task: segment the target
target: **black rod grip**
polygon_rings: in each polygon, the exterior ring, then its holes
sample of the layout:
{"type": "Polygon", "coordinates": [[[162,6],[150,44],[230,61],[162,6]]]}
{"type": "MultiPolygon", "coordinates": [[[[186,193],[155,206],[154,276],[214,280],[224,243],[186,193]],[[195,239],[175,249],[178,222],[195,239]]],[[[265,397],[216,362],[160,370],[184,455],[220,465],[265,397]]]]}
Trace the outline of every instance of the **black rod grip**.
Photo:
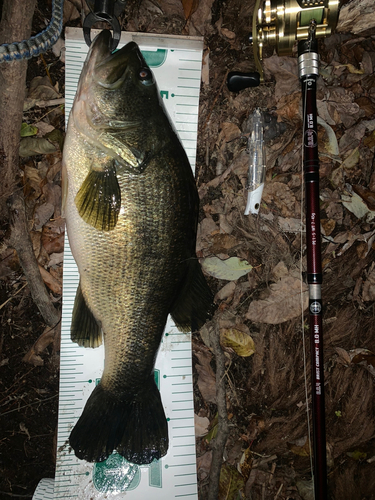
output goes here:
{"type": "Polygon", "coordinates": [[[232,92],[237,92],[244,89],[252,87],[256,87],[260,85],[260,74],[257,72],[248,73],[238,72],[229,72],[227,78],[227,85],[228,89],[232,92]]]}

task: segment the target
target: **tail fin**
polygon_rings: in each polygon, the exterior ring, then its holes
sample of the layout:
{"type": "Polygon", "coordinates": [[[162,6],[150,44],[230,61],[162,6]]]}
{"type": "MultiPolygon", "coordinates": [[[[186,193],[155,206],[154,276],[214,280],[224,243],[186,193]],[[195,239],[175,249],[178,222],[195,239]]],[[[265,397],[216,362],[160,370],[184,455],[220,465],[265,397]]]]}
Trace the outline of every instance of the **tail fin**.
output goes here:
{"type": "Polygon", "coordinates": [[[106,460],[115,449],[130,462],[141,465],[150,463],[155,459],[159,459],[168,452],[168,427],[163,408],[159,391],[152,376],[145,390],[136,395],[130,395],[125,399],[116,398],[116,395],[104,389],[100,384],[96,387],[88,400],[81,416],[71,433],[69,441],[78,458],[91,462],[100,462],[106,460]]]}

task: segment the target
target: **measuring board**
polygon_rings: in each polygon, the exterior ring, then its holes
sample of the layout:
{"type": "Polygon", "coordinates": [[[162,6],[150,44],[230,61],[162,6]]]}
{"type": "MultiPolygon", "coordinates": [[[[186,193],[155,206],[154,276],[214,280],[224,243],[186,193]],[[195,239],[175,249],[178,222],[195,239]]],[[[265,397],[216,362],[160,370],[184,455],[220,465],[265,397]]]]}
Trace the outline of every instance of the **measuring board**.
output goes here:
{"type": "MultiPolygon", "coordinates": [[[[169,317],[155,365],[155,378],[160,391],[168,423],[170,444],[167,456],[147,466],[131,464],[115,452],[104,462],[93,464],[77,459],[68,444],[70,432],[80,416],[88,398],[101,376],[104,363],[104,346],[88,350],[70,341],[70,327],[72,310],[79,279],[79,274],[66,237],[64,252],[63,306],[61,332],[61,348],[57,459],[53,497],[51,497],[51,484],[44,483],[34,495],[34,500],[61,499],[97,500],[114,498],[131,500],[136,499],[170,500],[175,499],[197,500],[196,460],[191,351],[191,335],[179,332],[169,317]]],[[[138,43],[146,61],[153,71],[163,100],[189,158],[193,171],[195,167],[203,39],[199,37],[181,37],[123,32],[119,47],[132,40],[138,43]]],[[[66,28],[66,87],[65,106],[67,119],[72,106],[80,74],[88,51],[81,29],[66,28]]],[[[92,38],[100,32],[92,29],[92,38]]]]}

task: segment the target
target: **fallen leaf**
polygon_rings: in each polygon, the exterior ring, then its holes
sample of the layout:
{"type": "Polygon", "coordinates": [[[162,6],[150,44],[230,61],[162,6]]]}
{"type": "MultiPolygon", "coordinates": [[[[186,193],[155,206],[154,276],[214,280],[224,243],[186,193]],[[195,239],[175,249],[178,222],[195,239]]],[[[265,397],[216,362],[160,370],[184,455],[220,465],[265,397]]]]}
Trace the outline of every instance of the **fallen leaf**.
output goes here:
{"type": "Polygon", "coordinates": [[[219,232],[219,228],[213,219],[210,216],[203,219],[198,225],[196,250],[197,252],[203,248],[207,248],[207,243],[211,242],[213,235],[219,232]]]}
{"type": "Polygon", "coordinates": [[[43,137],[42,138],[36,137],[26,137],[20,140],[20,144],[19,155],[22,157],[34,156],[40,154],[49,154],[53,153],[57,151],[57,147],[43,137]]]}
{"type": "Polygon", "coordinates": [[[339,347],[335,347],[335,350],[339,356],[339,357],[341,361],[344,365],[348,365],[351,363],[351,359],[349,353],[344,349],[339,347]]]}
{"type": "Polygon", "coordinates": [[[41,100],[49,100],[54,99],[61,96],[51,84],[48,76],[40,77],[42,76],[34,77],[30,83],[29,93],[28,91],[28,97],[41,100]]]}
{"type": "Polygon", "coordinates": [[[199,0],[181,0],[186,20],[188,20],[197,9],[199,4],[199,0]]]}
{"type": "Polygon", "coordinates": [[[212,239],[212,245],[210,248],[211,253],[216,255],[220,253],[226,253],[230,249],[240,244],[236,237],[232,236],[233,235],[220,233],[214,235],[212,239]]]}
{"type": "Polygon", "coordinates": [[[221,468],[220,474],[219,487],[219,491],[218,500],[237,500],[238,497],[242,495],[245,486],[245,482],[243,477],[234,466],[224,463],[221,468]]]}
{"type": "Polygon", "coordinates": [[[48,264],[49,267],[51,267],[62,263],[63,261],[64,253],[62,252],[60,253],[53,253],[49,256],[50,258],[48,264]]]}
{"type": "Polygon", "coordinates": [[[325,149],[329,154],[338,159],[339,159],[339,148],[338,143],[335,132],[334,131],[331,126],[326,123],[322,118],[318,116],[317,119],[317,123],[322,126],[325,130],[327,134],[328,142],[325,143],[325,149]]]}
{"type": "Polygon", "coordinates": [[[374,211],[375,209],[375,193],[371,191],[367,188],[361,185],[353,185],[353,191],[359,195],[367,205],[368,209],[374,211]]]}
{"type": "Polygon", "coordinates": [[[36,196],[40,195],[42,191],[42,179],[39,172],[36,168],[26,165],[24,171],[24,184],[30,186],[35,192],[36,196]]]}
{"type": "Polygon", "coordinates": [[[298,492],[302,498],[304,500],[313,500],[315,499],[314,490],[314,484],[312,480],[298,480],[296,483],[297,488],[298,492]]]}
{"type": "Polygon", "coordinates": [[[370,365],[374,368],[375,368],[375,354],[369,350],[368,349],[358,348],[359,349],[354,349],[349,351],[349,356],[350,354],[352,363],[356,364],[364,362],[370,365]]]}
{"type": "Polygon", "coordinates": [[[58,327],[52,328],[47,326],[44,331],[35,343],[24,357],[22,361],[26,363],[31,364],[35,366],[41,366],[45,363],[40,355],[50,344],[54,342],[58,329],[58,327]]]}
{"type": "Polygon", "coordinates": [[[37,127],[26,123],[22,123],[21,127],[20,136],[23,137],[27,137],[36,135],[38,133],[38,129],[37,127]]]}
{"type": "Polygon", "coordinates": [[[273,202],[280,210],[283,217],[295,217],[299,215],[301,210],[300,205],[295,196],[293,192],[288,186],[281,182],[274,181],[274,182],[265,183],[263,194],[263,199],[267,204],[273,202]]]}
{"type": "Polygon", "coordinates": [[[251,472],[253,461],[253,454],[250,445],[243,453],[239,462],[239,467],[242,475],[244,478],[246,482],[251,472]]]}
{"type": "Polygon", "coordinates": [[[61,207],[62,191],[60,186],[51,182],[47,182],[42,189],[46,204],[47,203],[53,205],[54,209],[54,218],[60,217],[61,213],[61,207]]]}
{"type": "Polygon", "coordinates": [[[272,271],[272,275],[275,280],[281,279],[283,277],[287,276],[289,273],[288,269],[286,265],[283,261],[280,261],[273,269],[272,271]]]}
{"type": "Polygon", "coordinates": [[[325,235],[325,236],[329,236],[333,231],[334,230],[336,225],[336,221],[331,219],[321,219],[321,224],[323,228],[325,235]]]}
{"type": "Polygon", "coordinates": [[[237,138],[241,136],[241,132],[238,126],[235,124],[231,122],[225,122],[221,124],[221,133],[224,138],[225,142],[230,142],[237,138]]]}
{"type": "Polygon", "coordinates": [[[366,460],[367,456],[367,453],[359,450],[355,450],[354,452],[347,452],[347,456],[357,461],[361,461],[366,460]]]}
{"type": "MultiPolygon", "coordinates": [[[[375,147],[375,131],[374,131],[368,136],[367,136],[363,139],[363,143],[367,148],[371,149],[375,147]]],[[[371,190],[371,187],[370,188],[371,190]]]]}
{"type": "Polygon", "coordinates": [[[225,286],[219,290],[215,296],[215,303],[218,301],[222,301],[228,299],[228,298],[232,298],[236,287],[236,284],[232,281],[228,283],[225,286]]]}
{"type": "Polygon", "coordinates": [[[365,218],[366,222],[372,221],[375,217],[375,210],[369,210],[366,204],[359,195],[354,192],[349,194],[343,194],[341,197],[343,206],[347,208],[351,212],[359,219],[365,218]]]}
{"type": "Polygon", "coordinates": [[[218,429],[217,416],[214,421],[211,425],[211,428],[205,439],[206,439],[207,443],[210,443],[217,435],[218,429]]]}
{"type": "Polygon", "coordinates": [[[253,268],[246,260],[242,260],[236,257],[232,257],[226,260],[222,260],[215,256],[213,257],[202,258],[200,262],[203,269],[206,273],[216,278],[221,279],[233,281],[238,279],[243,276],[249,273],[253,268]]]}
{"type": "Polygon", "coordinates": [[[195,414],[194,414],[195,434],[196,438],[205,436],[209,432],[208,429],[210,422],[208,418],[206,417],[201,417],[195,414]]]}
{"type": "Polygon", "coordinates": [[[201,78],[204,85],[208,86],[209,84],[209,77],[210,71],[209,73],[210,57],[210,51],[208,47],[204,52],[202,62],[202,69],[201,78]]]}
{"type": "Polygon", "coordinates": [[[339,32],[359,34],[367,31],[375,26],[375,18],[373,14],[373,0],[353,0],[341,6],[338,24],[336,30],[339,32]]]}
{"type": "Polygon", "coordinates": [[[348,129],[356,123],[359,114],[364,115],[364,113],[357,103],[353,102],[355,97],[353,93],[348,90],[341,87],[330,87],[329,92],[327,96],[329,113],[336,123],[336,124],[343,123],[346,129],[348,129]]]}
{"type": "Polygon", "coordinates": [[[39,269],[42,276],[42,278],[44,282],[51,291],[57,295],[61,295],[62,293],[62,284],[57,280],[45,269],[41,266],[39,264],[39,269]]]}
{"type": "Polygon", "coordinates": [[[248,357],[255,353],[255,345],[252,337],[243,332],[238,330],[234,328],[222,330],[220,336],[220,342],[223,347],[232,349],[238,356],[244,357],[248,357]]]}
{"type": "Polygon", "coordinates": [[[38,137],[42,137],[51,132],[54,128],[52,125],[43,121],[42,121],[35,123],[35,126],[38,130],[38,137]]]}
{"type": "Polygon", "coordinates": [[[373,101],[366,96],[362,96],[356,99],[355,98],[355,103],[357,103],[360,107],[360,108],[364,110],[366,118],[369,118],[374,115],[375,111],[375,107],[373,101]]]}
{"type": "Polygon", "coordinates": [[[54,128],[53,130],[45,135],[45,138],[49,140],[52,143],[58,145],[60,151],[63,151],[64,140],[65,138],[64,133],[59,129],[54,128]]]}
{"type": "MultiPolygon", "coordinates": [[[[298,76],[297,61],[295,58],[287,57],[280,57],[276,55],[264,59],[263,63],[265,75],[269,77],[272,76],[276,78],[275,93],[275,98],[277,102],[285,95],[293,93],[297,91],[300,94],[300,82],[298,76]]],[[[299,96],[299,102],[300,100],[300,95],[299,96]]]]}
{"type": "Polygon", "coordinates": [[[54,220],[50,220],[48,223],[43,226],[41,239],[43,248],[44,247],[48,254],[57,253],[63,252],[64,246],[65,222],[61,217],[54,220]]]}
{"type": "Polygon", "coordinates": [[[308,286],[300,280],[290,276],[286,276],[276,283],[270,285],[270,291],[269,296],[265,299],[254,301],[250,304],[246,318],[254,322],[272,324],[279,324],[301,315],[301,290],[302,292],[303,311],[307,309],[309,300],[308,293],[308,286]]]}
{"type": "Polygon", "coordinates": [[[288,233],[301,233],[301,229],[304,233],[306,231],[305,227],[301,220],[302,219],[297,219],[289,217],[283,218],[285,217],[278,217],[277,220],[278,225],[281,231],[288,233]]]}
{"type": "Polygon", "coordinates": [[[19,425],[20,429],[20,430],[23,434],[27,435],[29,440],[31,439],[30,433],[29,432],[26,426],[22,421],[19,425]]]}
{"type": "Polygon", "coordinates": [[[277,105],[277,115],[279,121],[285,121],[294,124],[298,124],[301,120],[300,111],[301,95],[299,91],[289,95],[284,95],[278,100],[277,105]]]}
{"type": "Polygon", "coordinates": [[[43,204],[36,207],[34,214],[35,224],[35,228],[36,230],[40,230],[45,224],[53,215],[55,210],[54,205],[53,205],[49,203],[43,203],[43,204]]]}
{"type": "Polygon", "coordinates": [[[208,451],[202,455],[197,457],[197,472],[199,480],[201,481],[207,478],[209,474],[211,468],[212,458],[212,451],[210,450],[208,451]]]}
{"type": "Polygon", "coordinates": [[[310,455],[310,444],[308,439],[306,435],[305,437],[302,438],[293,442],[287,442],[287,445],[290,451],[295,454],[299,456],[305,457],[309,457],[310,455]]]}
{"type": "Polygon", "coordinates": [[[374,301],[375,299],[375,267],[370,273],[367,279],[364,283],[363,285],[362,298],[363,301],[374,301]]]}
{"type": "Polygon", "coordinates": [[[353,64],[349,63],[347,64],[340,64],[335,67],[341,68],[339,67],[346,67],[351,74],[360,74],[360,75],[364,74],[364,70],[362,68],[360,69],[356,68],[353,64]]]}
{"type": "Polygon", "coordinates": [[[198,379],[197,383],[200,391],[204,400],[208,402],[216,403],[216,379],[215,374],[210,366],[210,362],[212,358],[212,354],[206,347],[201,346],[194,348],[194,355],[198,358],[199,362],[195,367],[198,373],[198,379]]]}
{"type": "Polygon", "coordinates": [[[236,37],[236,33],[226,28],[221,28],[220,32],[221,32],[222,35],[230,40],[234,40],[236,37]]]}
{"type": "Polygon", "coordinates": [[[345,159],[342,164],[341,167],[347,170],[350,170],[354,168],[358,163],[360,159],[359,147],[358,149],[358,147],[351,151],[350,153],[345,159]]]}

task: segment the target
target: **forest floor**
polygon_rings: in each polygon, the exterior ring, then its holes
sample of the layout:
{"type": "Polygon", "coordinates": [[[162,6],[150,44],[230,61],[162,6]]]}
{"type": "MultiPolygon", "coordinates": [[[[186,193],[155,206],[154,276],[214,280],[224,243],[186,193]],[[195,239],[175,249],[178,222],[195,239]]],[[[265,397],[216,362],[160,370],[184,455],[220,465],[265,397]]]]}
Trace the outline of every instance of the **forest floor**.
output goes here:
{"type": "MultiPolygon", "coordinates": [[[[225,448],[219,499],[286,500],[311,499],[311,474],[304,373],[310,374],[308,317],[300,315],[307,303],[307,288],[300,276],[307,277],[303,206],[301,96],[296,57],[279,57],[268,49],[264,60],[265,84],[231,94],[225,83],[228,70],[255,71],[252,52],[248,39],[255,0],[202,0],[195,2],[172,0],[129,0],[121,17],[123,30],[168,34],[203,36],[205,44],[200,103],[196,176],[201,204],[197,254],[201,260],[215,256],[223,260],[232,257],[246,261],[251,267],[244,276],[232,278],[207,276],[219,308],[214,320],[193,337],[194,392],[197,432],[197,467],[200,499],[207,498],[212,452],[211,441],[217,429],[215,358],[210,341],[210,329],[219,331],[226,362],[226,402],[230,432],[225,448]],[[262,109],[266,122],[267,178],[259,216],[245,216],[249,118],[256,106],[262,109]]],[[[322,234],[324,329],[324,358],[329,499],[338,500],[375,500],[375,263],[375,75],[375,30],[358,35],[338,33],[318,42],[321,60],[317,97],[320,122],[318,129],[320,160],[320,199],[322,234]]],[[[34,304],[14,249],[1,245],[0,270],[0,499],[31,497],[41,477],[54,477],[56,448],[59,366],[59,330],[47,328],[34,304]]],[[[65,129],[63,106],[37,107],[34,101],[57,99],[64,97],[64,62],[58,53],[50,52],[28,63],[28,104],[25,108],[23,123],[37,127],[37,135],[22,138],[21,167],[29,226],[35,252],[52,299],[59,309],[61,304],[64,221],[61,216],[61,147],[65,129]]],[[[41,31],[50,15],[47,2],[39,0],[34,17],[34,33],[41,31]]],[[[79,13],[66,0],[64,26],[80,26],[79,13]]],[[[1,235],[5,237],[7,228],[4,224],[1,235]]]]}

